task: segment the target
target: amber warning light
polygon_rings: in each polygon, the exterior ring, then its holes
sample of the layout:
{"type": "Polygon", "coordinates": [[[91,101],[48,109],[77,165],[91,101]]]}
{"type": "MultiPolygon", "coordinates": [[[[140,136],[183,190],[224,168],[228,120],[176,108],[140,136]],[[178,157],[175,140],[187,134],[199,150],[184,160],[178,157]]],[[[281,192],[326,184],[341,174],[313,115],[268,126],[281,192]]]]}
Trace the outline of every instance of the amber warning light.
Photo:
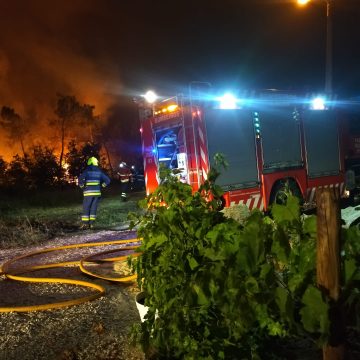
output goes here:
{"type": "Polygon", "coordinates": [[[178,110],[179,109],[178,105],[174,104],[172,104],[165,107],[158,109],[155,111],[155,115],[165,114],[170,113],[172,113],[178,110]]]}

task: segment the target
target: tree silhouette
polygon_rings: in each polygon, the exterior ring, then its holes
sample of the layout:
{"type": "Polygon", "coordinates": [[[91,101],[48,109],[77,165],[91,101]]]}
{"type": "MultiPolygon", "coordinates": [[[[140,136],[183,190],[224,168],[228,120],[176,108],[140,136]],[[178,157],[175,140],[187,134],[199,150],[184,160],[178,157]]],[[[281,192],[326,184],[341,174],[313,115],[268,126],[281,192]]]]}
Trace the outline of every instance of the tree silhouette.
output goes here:
{"type": "Polygon", "coordinates": [[[62,174],[59,174],[59,168],[57,163],[57,159],[54,153],[54,150],[40,145],[34,145],[30,150],[30,157],[28,165],[28,175],[30,183],[30,188],[43,188],[50,187],[56,185],[61,178],[62,174]]]}
{"type": "Polygon", "coordinates": [[[79,146],[75,140],[71,140],[68,146],[68,152],[65,156],[66,162],[68,166],[67,171],[69,178],[73,181],[79,176],[82,171],[86,168],[88,159],[93,156],[100,160],[100,164],[105,164],[104,159],[100,157],[101,148],[101,144],[88,142],[79,146]]]}
{"type": "Polygon", "coordinates": [[[24,145],[24,139],[28,131],[28,130],[21,116],[16,113],[14,109],[6,106],[3,106],[1,110],[1,116],[0,125],[7,131],[9,140],[14,141],[19,141],[24,157],[26,156],[24,145]]]}
{"type": "Polygon", "coordinates": [[[13,159],[9,164],[6,172],[7,176],[7,180],[10,186],[21,189],[27,188],[29,187],[28,166],[29,161],[26,155],[24,157],[20,157],[17,153],[13,158],[13,159]]]}
{"type": "Polygon", "coordinates": [[[68,151],[66,155],[65,154],[65,159],[68,166],[67,171],[70,180],[75,181],[75,180],[85,168],[86,166],[86,159],[87,161],[86,155],[83,154],[82,149],[79,149],[75,140],[71,140],[68,145],[68,151]]]}
{"type": "Polygon", "coordinates": [[[88,127],[89,131],[90,142],[94,142],[94,133],[95,125],[98,119],[98,117],[94,115],[94,112],[95,106],[87,104],[83,104],[81,107],[80,111],[81,119],[84,123],[84,125],[88,127]]]}
{"type": "Polygon", "coordinates": [[[2,186],[6,185],[7,181],[6,173],[7,167],[8,166],[5,160],[4,161],[2,157],[0,157],[0,186],[2,186]]]}
{"type": "MultiPolygon", "coordinates": [[[[94,124],[94,128],[96,133],[96,139],[97,143],[101,144],[105,152],[108,164],[109,169],[111,173],[111,175],[114,175],[114,170],[111,159],[110,154],[108,142],[108,139],[112,137],[114,135],[114,131],[106,133],[108,128],[106,123],[99,121],[98,121],[94,124]],[[99,125],[102,124],[101,126],[99,125]]],[[[97,119],[100,120],[100,116],[98,116],[97,119]]]]}
{"type": "Polygon", "coordinates": [[[82,114],[82,107],[77,100],[75,96],[71,96],[67,95],[66,96],[58,94],[58,98],[55,113],[58,117],[58,124],[60,129],[61,139],[61,150],[59,160],[59,167],[62,167],[64,154],[64,150],[66,137],[66,131],[69,125],[73,125],[76,121],[78,116],[82,114]]]}

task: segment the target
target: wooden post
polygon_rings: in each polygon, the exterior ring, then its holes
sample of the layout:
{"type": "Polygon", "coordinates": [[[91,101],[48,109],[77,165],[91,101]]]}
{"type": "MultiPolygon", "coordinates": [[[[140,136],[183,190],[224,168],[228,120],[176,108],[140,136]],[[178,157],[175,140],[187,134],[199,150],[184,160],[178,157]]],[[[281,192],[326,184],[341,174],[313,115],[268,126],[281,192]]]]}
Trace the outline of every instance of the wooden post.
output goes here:
{"type": "Polygon", "coordinates": [[[323,360],[341,360],[345,359],[344,342],[344,329],[342,312],[337,304],[340,294],[340,247],[341,225],[340,202],[339,188],[320,188],[316,190],[317,216],[317,282],[318,286],[326,295],[330,297],[334,304],[330,311],[330,339],[328,344],[324,345],[323,350],[323,360]]]}

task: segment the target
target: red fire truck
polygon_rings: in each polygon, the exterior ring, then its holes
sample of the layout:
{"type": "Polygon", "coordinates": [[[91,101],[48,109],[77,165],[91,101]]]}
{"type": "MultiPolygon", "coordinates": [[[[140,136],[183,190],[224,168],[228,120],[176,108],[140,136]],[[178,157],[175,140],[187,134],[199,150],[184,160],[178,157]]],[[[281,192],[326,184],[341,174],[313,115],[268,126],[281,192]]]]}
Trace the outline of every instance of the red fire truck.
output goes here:
{"type": "Polygon", "coordinates": [[[222,98],[215,97],[204,101],[185,96],[177,96],[159,101],[141,112],[141,127],[146,191],[148,195],[160,184],[158,174],[160,163],[180,173],[181,181],[189,183],[195,192],[206,178],[216,153],[222,153],[229,165],[226,170],[222,170],[217,182],[223,188],[225,206],[244,204],[251,209],[256,208],[267,210],[270,204],[281,200],[287,188],[302,197],[307,205],[315,202],[315,192],[317,187],[338,187],[343,195],[345,185],[344,158],[342,151],[339,120],[336,111],[319,102],[310,109],[310,101],[305,101],[296,96],[262,93],[247,99],[232,98],[229,94],[222,98]]]}

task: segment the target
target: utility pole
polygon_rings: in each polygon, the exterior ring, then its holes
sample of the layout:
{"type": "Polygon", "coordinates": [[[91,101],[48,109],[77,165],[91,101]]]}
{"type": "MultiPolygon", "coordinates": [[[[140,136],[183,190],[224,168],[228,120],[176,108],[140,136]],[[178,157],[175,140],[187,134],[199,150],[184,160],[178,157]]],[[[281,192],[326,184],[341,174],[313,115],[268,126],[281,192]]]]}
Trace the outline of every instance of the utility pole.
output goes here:
{"type": "MultiPolygon", "coordinates": [[[[333,90],[332,87],[332,69],[333,61],[332,56],[333,58],[332,41],[333,43],[332,34],[332,18],[333,4],[335,0],[323,0],[326,5],[326,48],[325,53],[326,51],[325,58],[325,85],[324,90],[326,95],[331,95],[333,90]]],[[[298,5],[304,6],[311,2],[316,0],[297,0],[298,5]]]]}
{"type": "Polygon", "coordinates": [[[328,343],[323,345],[323,360],[343,360],[346,358],[345,339],[345,328],[343,318],[343,311],[339,302],[341,285],[340,245],[341,229],[340,196],[339,188],[318,188],[316,191],[317,215],[317,285],[324,294],[332,300],[331,308],[329,312],[330,328],[330,337],[328,343]]]}
{"type": "Polygon", "coordinates": [[[325,81],[325,93],[327,94],[331,94],[332,92],[332,67],[333,63],[332,54],[332,18],[332,8],[331,3],[332,5],[333,0],[326,0],[326,58],[325,81]]]}

